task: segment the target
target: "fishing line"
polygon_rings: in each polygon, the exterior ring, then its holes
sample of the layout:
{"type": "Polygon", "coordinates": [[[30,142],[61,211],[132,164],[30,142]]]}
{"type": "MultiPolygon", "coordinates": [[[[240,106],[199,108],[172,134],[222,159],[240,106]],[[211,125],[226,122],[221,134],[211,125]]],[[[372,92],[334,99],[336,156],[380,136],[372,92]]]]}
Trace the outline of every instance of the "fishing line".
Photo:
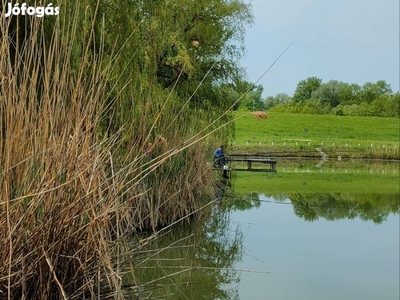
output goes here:
{"type": "MultiPolygon", "coordinates": [[[[297,39],[296,39],[292,41],[282,52],[275,60],[267,69],[257,80],[253,85],[251,88],[252,89],[268,72],[276,63],[290,47],[295,43],[297,39]]],[[[250,91],[250,89],[246,92],[246,93],[250,91]]]]}
{"type": "MultiPolygon", "coordinates": [[[[289,205],[293,206],[295,204],[294,203],[290,202],[285,202],[270,200],[266,200],[258,199],[257,202],[266,203],[278,204],[285,205],[289,205]]],[[[250,198],[246,198],[228,195],[223,196],[226,198],[230,198],[236,200],[240,200],[247,201],[251,202],[252,200],[254,203],[254,199],[250,198]]],[[[314,204],[306,203],[295,203],[297,205],[301,206],[314,207],[327,207],[326,203],[323,205],[314,204]]],[[[333,206],[329,205],[329,208],[342,208],[347,209],[357,207],[355,206],[341,206],[337,205],[333,206]]],[[[289,198],[287,199],[291,201],[289,198]]]]}
{"type": "MultiPolygon", "coordinates": [[[[185,143],[186,144],[190,142],[214,124],[223,117],[234,108],[235,105],[239,103],[239,101],[253,89],[256,85],[269,71],[283,55],[296,41],[298,39],[295,39],[287,46],[273,62],[251,86],[233,103],[226,111],[207,126],[201,130],[196,134],[187,140],[185,143]]],[[[244,114],[220,126],[216,129],[214,129],[211,133],[229,124],[235,120],[247,114],[244,114]]],[[[201,137],[199,140],[202,139],[201,137]]]]}

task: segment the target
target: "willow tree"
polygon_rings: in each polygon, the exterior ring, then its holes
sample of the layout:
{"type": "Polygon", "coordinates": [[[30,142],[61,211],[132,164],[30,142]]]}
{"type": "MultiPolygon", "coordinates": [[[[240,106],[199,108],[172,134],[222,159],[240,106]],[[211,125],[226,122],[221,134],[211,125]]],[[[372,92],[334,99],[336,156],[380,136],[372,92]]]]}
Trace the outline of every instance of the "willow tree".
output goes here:
{"type": "MultiPolygon", "coordinates": [[[[131,121],[130,118],[138,112],[138,107],[148,107],[147,101],[162,102],[168,93],[174,90],[174,96],[181,104],[190,98],[191,107],[215,112],[227,109],[231,105],[222,98],[218,87],[220,83],[229,80],[240,68],[238,62],[243,53],[243,40],[246,26],[252,22],[251,7],[240,0],[229,1],[219,0],[191,1],[187,0],[172,1],[168,0],[144,1],[109,0],[100,2],[96,30],[104,35],[103,45],[105,52],[120,51],[119,59],[115,63],[115,80],[119,80],[120,87],[124,86],[124,95],[115,106],[113,126],[118,127],[131,121]]],[[[156,111],[163,104],[154,105],[156,111]]]]}
{"type": "MultiPolygon", "coordinates": [[[[185,101],[190,98],[190,107],[195,110],[207,112],[205,118],[209,122],[216,120],[226,109],[230,108],[234,99],[230,100],[224,97],[220,87],[222,83],[232,81],[239,72],[240,67],[238,61],[243,53],[243,40],[246,26],[252,22],[252,17],[249,6],[240,1],[225,1],[217,0],[195,1],[180,0],[182,1],[155,1],[157,7],[147,7],[155,14],[155,18],[149,19],[150,24],[145,27],[153,29],[148,31],[149,53],[156,63],[154,67],[157,82],[165,88],[170,88],[177,82],[176,90],[179,97],[185,101]]],[[[229,122],[229,117],[223,117],[220,123],[229,122]]],[[[229,133],[228,129],[221,133],[224,137],[229,133]]]]}
{"type": "MultiPolygon", "coordinates": [[[[239,73],[239,60],[244,52],[243,42],[245,29],[252,21],[251,7],[240,0],[206,0],[202,1],[182,0],[173,1],[169,0],[140,1],[126,0],[90,0],[74,1],[54,0],[53,4],[60,7],[60,18],[46,17],[42,19],[49,33],[44,37],[49,42],[52,38],[52,27],[59,26],[63,43],[72,45],[70,57],[72,67],[79,71],[81,63],[89,64],[100,55],[106,64],[112,60],[112,73],[109,77],[107,97],[108,105],[98,132],[109,135],[118,131],[123,127],[126,140],[138,139],[143,140],[152,124],[154,118],[164,106],[166,98],[171,99],[173,103],[165,109],[170,116],[179,114],[183,105],[188,101],[186,117],[180,121],[187,126],[187,115],[202,112],[194,121],[205,120],[203,125],[217,119],[231,106],[234,100],[225,98],[220,88],[221,84],[228,81],[239,73]],[[73,23],[78,34],[70,37],[68,29],[73,23]],[[90,49],[85,45],[90,38],[90,49]],[[72,19],[80,21],[71,23],[72,19]]],[[[12,18],[9,33],[13,45],[26,39],[26,34],[29,30],[29,18],[12,18]]],[[[218,125],[228,122],[228,118],[222,118],[218,125]]],[[[201,127],[198,123],[191,127],[201,127]]],[[[171,121],[165,117],[163,122],[171,121]]]]}

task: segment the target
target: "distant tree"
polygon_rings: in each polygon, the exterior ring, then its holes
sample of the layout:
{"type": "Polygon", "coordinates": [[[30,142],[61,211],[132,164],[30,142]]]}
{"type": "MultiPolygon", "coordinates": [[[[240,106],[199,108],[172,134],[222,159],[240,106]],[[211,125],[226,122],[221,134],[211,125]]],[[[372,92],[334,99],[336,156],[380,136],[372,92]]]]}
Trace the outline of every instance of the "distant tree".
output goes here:
{"type": "Polygon", "coordinates": [[[275,97],[276,101],[279,103],[287,103],[291,101],[291,98],[288,94],[284,93],[278,93],[275,97]]]}
{"type": "Polygon", "coordinates": [[[263,100],[262,99],[263,86],[262,85],[258,85],[251,88],[253,89],[246,93],[241,101],[240,108],[245,108],[252,111],[263,110],[265,109],[263,100]]]}
{"type": "Polygon", "coordinates": [[[263,86],[261,85],[256,85],[253,83],[242,79],[244,75],[237,73],[232,83],[224,84],[221,85],[221,90],[225,98],[225,100],[233,104],[236,102],[233,109],[236,110],[240,108],[250,110],[264,110],[264,103],[262,98],[263,86]]]}
{"type": "Polygon", "coordinates": [[[357,99],[361,90],[360,86],[356,84],[350,84],[340,81],[335,80],[331,80],[326,83],[322,83],[318,89],[312,93],[312,98],[320,100],[324,104],[329,104],[333,108],[340,104],[345,105],[354,104],[352,103],[357,103],[357,99]]]}
{"type": "Polygon", "coordinates": [[[236,73],[233,82],[234,86],[236,90],[241,96],[254,89],[255,85],[255,84],[244,79],[243,80],[244,76],[240,73],[236,73]]]}
{"type": "Polygon", "coordinates": [[[392,116],[395,117],[400,118],[400,92],[398,92],[396,93],[391,95],[391,100],[390,98],[392,105],[392,116]]]}
{"type": "Polygon", "coordinates": [[[349,85],[345,83],[335,80],[331,80],[326,83],[322,83],[317,90],[316,90],[311,94],[312,98],[317,99],[323,104],[328,104],[332,107],[336,106],[340,103],[340,99],[341,91],[347,89],[345,88],[349,85]]]}
{"type": "Polygon", "coordinates": [[[369,82],[365,83],[362,87],[357,84],[351,84],[335,80],[331,80],[323,84],[321,79],[316,77],[310,77],[299,82],[292,98],[284,93],[278,94],[274,97],[270,96],[265,99],[264,104],[265,109],[276,112],[318,114],[330,114],[350,116],[366,116],[389,117],[395,117],[400,118],[400,92],[394,94],[389,84],[383,80],[379,80],[375,83],[369,82]]]}
{"type": "Polygon", "coordinates": [[[288,94],[284,93],[279,93],[274,96],[270,96],[265,99],[264,102],[265,109],[267,110],[275,106],[288,103],[291,101],[291,97],[288,94]]]}
{"type": "MultiPolygon", "coordinates": [[[[370,104],[371,108],[371,110],[374,116],[383,117],[399,117],[398,102],[396,103],[395,95],[383,94],[377,98],[370,104]]],[[[397,97],[400,98],[398,95],[399,95],[397,92],[397,97]]]]}
{"type": "Polygon", "coordinates": [[[386,81],[382,80],[380,80],[375,83],[369,82],[365,83],[362,88],[358,95],[359,97],[359,103],[364,102],[371,103],[380,96],[386,94],[392,94],[392,90],[390,86],[386,81]]]}
{"type": "Polygon", "coordinates": [[[304,102],[307,100],[311,99],[312,95],[313,92],[317,90],[320,86],[323,80],[317,77],[310,77],[306,79],[301,81],[297,84],[297,86],[295,92],[293,96],[293,101],[296,102],[304,102]]]}
{"type": "Polygon", "coordinates": [[[347,105],[356,104],[357,102],[358,95],[361,89],[361,87],[357,84],[352,84],[344,83],[344,86],[343,86],[338,93],[339,99],[339,103],[342,105],[347,105]]]}

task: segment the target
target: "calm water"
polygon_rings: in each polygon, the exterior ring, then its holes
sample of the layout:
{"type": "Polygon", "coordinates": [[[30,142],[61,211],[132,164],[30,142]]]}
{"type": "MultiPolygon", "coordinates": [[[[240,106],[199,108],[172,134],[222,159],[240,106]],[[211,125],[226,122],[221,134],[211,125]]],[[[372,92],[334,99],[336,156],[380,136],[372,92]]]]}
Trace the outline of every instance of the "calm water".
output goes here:
{"type": "Polygon", "coordinates": [[[239,224],[244,233],[244,254],[242,260],[235,265],[239,269],[264,270],[272,273],[264,274],[242,272],[238,288],[240,299],[359,299],[389,299],[399,300],[399,214],[390,214],[379,224],[356,217],[350,220],[346,219],[329,220],[322,218],[312,222],[300,218],[295,214],[293,206],[289,200],[283,202],[261,195],[259,200],[263,201],[260,206],[246,211],[237,211],[232,213],[232,223],[239,224]]]}
{"type": "MultiPolygon", "coordinates": [[[[153,299],[297,299],[320,299],[365,300],[372,299],[399,300],[399,255],[399,217],[400,201],[397,183],[392,190],[377,189],[378,193],[370,194],[360,192],[363,188],[353,192],[317,193],[282,193],[277,196],[270,196],[250,191],[235,192],[235,179],[231,184],[216,192],[218,199],[196,220],[173,229],[161,235],[146,247],[135,268],[135,284],[144,284],[136,294],[153,299]]],[[[384,170],[385,181],[398,182],[399,163],[374,164],[373,168],[368,164],[368,173],[384,170]]],[[[355,176],[363,172],[357,163],[357,169],[352,170],[351,166],[345,166],[346,174],[353,172],[355,176]]],[[[274,182],[274,178],[269,176],[266,180],[269,185],[274,182]]]]}

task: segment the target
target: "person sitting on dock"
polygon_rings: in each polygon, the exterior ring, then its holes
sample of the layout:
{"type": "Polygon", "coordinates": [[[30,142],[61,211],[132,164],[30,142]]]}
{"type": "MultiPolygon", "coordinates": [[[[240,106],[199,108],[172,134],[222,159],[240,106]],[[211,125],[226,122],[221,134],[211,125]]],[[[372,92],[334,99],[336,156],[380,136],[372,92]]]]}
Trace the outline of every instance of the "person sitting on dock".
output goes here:
{"type": "Polygon", "coordinates": [[[213,154],[214,160],[214,166],[217,167],[222,167],[225,163],[224,147],[222,144],[220,147],[215,150],[213,154]]]}

